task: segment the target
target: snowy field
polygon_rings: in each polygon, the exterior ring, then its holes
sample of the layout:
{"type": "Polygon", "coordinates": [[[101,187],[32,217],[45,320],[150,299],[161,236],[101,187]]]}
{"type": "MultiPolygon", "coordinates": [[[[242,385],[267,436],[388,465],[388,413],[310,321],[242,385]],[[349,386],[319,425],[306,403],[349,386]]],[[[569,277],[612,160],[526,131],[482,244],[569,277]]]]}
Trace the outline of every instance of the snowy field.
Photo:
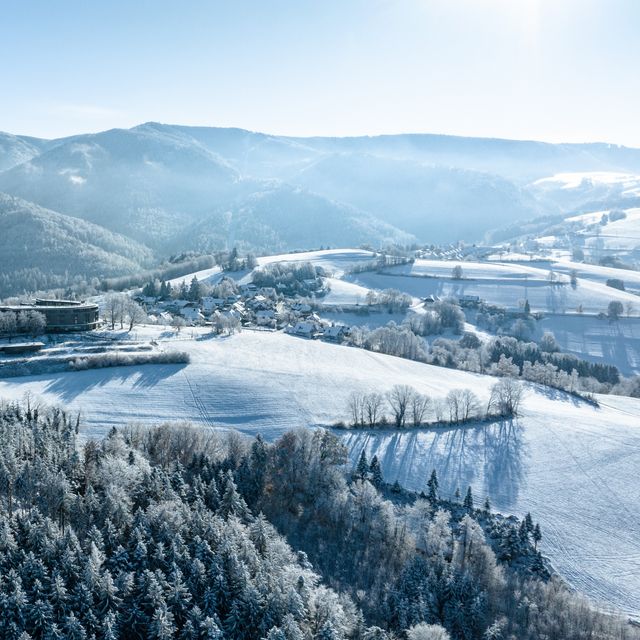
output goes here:
{"type": "Polygon", "coordinates": [[[337,278],[333,277],[327,279],[330,290],[328,294],[317,301],[324,305],[346,306],[359,305],[366,305],[366,297],[369,289],[360,285],[337,278]]]}
{"type": "MultiPolygon", "coordinates": [[[[523,265],[512,265],[511,275],[505,276],[497,274],[493,278],[489,275],[493,270],[489,267],[503,267],[504,265],[488,264],[485,277],[474,279],[465,268],[466,279],[456,281],[450,277],[451,270],[455,263],[449,263],[446,276],[434,277],[419,277],[403,274],[391,275],[368,272],[349,276],[350,280],[362,286],[375,289],[396,288],[415,297],[425,297],[431,294],[445,298],[466,295],[475,295],[489,303],[498,305],[510,310],[521,310],[527,298],[532,311],[559,313],[574,313],[580,304],[584,313],[591,314],[605,312],[610,301],[619,300],[626,308],[627,302],[632,305],[632,316],[640,314],[640,298],[632,293],[616,290],[601,283],[582,279],[574,290],[569,284],[550,285],[546,277],[518,277],[518,268],[524,269],[523,265]]],[[[560,275],[564,282],[567,277],[560,275]]]]}
{"type": "MultiPolygon", "coordinates": [[[[362,448],[381,457],[386,480],[400,479],[407,487],[422,489],[432,468],[437,468],[445,495],[470,484],[479,503],[488,495],[497,510],[522,515],[530,510],[543,527],[543,550],[557,569],[571,584],[601,604],[618,607],[630,614],[640,614],[640,486],[636,480],[640,466],[640,400],[605,397],[600,410],[559,393],[528,388],[522,416],[516,423],[431,431],[341,432],[355,460],[362,448]]],[[[384,392],[395,384],[409,384],[433,397],[444,397],[451,388],[471,388],[485,401],[493,378],[449,370],[351,348],[297,338],[278,333],[246,331],[230,338],[213,338],[203,335],[171,341],[171,347],[190,351],[193,361],[187,365],[161,365],[93,370],[0,381],[0,397],[19,398],[28,392],[50,403],[61,402],[84,415],[87,434],[101,435],[112,425],[127,422],[157,423],[170,420],[189,420],[207,427],[235,428],[272,439],[293,427],[330,424],[346,417],[347,398],[352,390],[384,392]]],[[[157,329],[141,328],[138,337],[150,337],[157,329]]]]}
{"type": "Polygon", "coordinates": [[[605,284],[608,279],[622,279],[627,290],[640,291],[640,272],[627,269],[621,269],[596,265],[574,262],[568,259],[547,263],[547,267],[564,274],[569,275],[572,270],[575,270],[579,283],[581,279],[586,279],[605,284]]]}
{"type": "Polygon", "coordinates": [[[344,274],[345,270],[356,265],[375,261],[376,256],[373,252],[360,249],[328,249],[323,250],[293,253],[262,257],[258,258],[258,265],[261,266],[277,262],[310,262],[316,266],[320,266],[333,274],[334,276],[339,277],[344,274]]]}
{"type": "Polygon", "coordinates": [[[623,375],[640,374],[640,317],[625,318],[612,322],[592,316],[574,315],[547,315],[535,325],[537,330],[532,338],[538,341],[546,330],[553,333],[562,352],[570,353],[593,362],[615,365],[623,375]]]}
{"type": "Polygon", "coordinates": [[[532,184],[542,190],[550,189],[574,190],[583,188],[606,187],[610,188],[615,187],[620,191],[620,194],[628,197],[640,195],[640,175],[617,172],[599,171],[592,172],[581,172],[559,173],[549,177],[540,179],[532,184]]]}

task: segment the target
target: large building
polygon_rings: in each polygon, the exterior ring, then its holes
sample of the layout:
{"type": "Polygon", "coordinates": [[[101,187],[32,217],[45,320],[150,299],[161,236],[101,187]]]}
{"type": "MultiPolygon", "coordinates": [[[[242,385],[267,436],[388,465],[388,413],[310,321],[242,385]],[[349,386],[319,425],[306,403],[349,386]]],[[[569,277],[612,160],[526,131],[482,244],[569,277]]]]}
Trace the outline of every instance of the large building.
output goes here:
{"type": "Polygon", "coordinates": [[[76,301],[36,299],[33,304],[25,304],[9,306],[0,306],[0,312],[11,312],[16,313],[28,311],[35,311],[43,314],[46,319],[46,332],[62,332],[85,331],[95,329],[99,323],[99,309],[97,304],[76,301]]]}

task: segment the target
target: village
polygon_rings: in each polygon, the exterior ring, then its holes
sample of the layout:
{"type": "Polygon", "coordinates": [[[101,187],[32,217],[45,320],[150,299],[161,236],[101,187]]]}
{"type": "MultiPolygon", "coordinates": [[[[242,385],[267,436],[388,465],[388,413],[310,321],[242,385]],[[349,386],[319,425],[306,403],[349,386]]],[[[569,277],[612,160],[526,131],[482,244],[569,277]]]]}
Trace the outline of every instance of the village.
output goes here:
{"type": "Polygon", "coordinates": [[[290,334],[306,338],[319,338],[341,343],[349,334],[349,327],[320,317],[318,300],[327,293],[328,289],[322,277],[303,281],[303,291],[307,296],[298,295],[284,284],[279,282],[273,287],[260,287],[253,283],[238,284],[230,278],[225,278],[213,288],[216,295],[197,295],[202,286],[194,276],[188,288],[185,283],[180,287],[178,297],[173,298],[168,295],[150,295],[146,286],[141,293],[133,295],[133,299],[145,309],[150,322],[171,326],[179,330],[182,326],[210,326],[215,333],[232,333],[241,328],[253,328],[263,330],[283,330],[290,334]],[[186,293],[184,297],[179,294],[186,293]]]}

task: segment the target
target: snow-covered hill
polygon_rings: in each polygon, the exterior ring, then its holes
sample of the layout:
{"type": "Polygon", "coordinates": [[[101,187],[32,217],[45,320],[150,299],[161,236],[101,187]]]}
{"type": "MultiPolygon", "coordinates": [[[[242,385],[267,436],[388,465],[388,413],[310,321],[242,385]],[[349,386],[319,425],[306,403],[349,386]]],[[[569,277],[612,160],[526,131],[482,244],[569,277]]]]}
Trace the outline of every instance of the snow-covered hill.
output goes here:
{"type": "MultiPolygon", "coordinates": [[[[640,612],[640,544],[638,540],[640,496],[637,475],[640,452],[640,400],[605,397],[600,410],[561,393],[528,387],[521,418],[514,422],[434,431],[341,432],[355,459],[363,448],[380,456],[387,480],[399,479],[412,488],[423,488],[432,468],[437,469],[445,495],[470,484],[478,501],[489,495],[496,510],[523,515],[530,510],[541,523],[544,535],[543,551],[570,583],[603,605],[616,606],[633,615],[640,612]]],[[[160,343],[189,351],[193,357],[189,365],[153,365],[85,371],[0,381],[0,398],[21,398],[25,393],[81,411],[87,426],[86,435],[104,433],[111,425],[126,422],[156,423],[171,420],[188,420],[210,427],[234,428],[273,439],[289,428],[329,424],[347,417],[347,399],[352,390],[385,392],[395,384],[407,384],[438,399],[452,389],[471,388],[486,401],[493,378],[444,369],[379,354],[275,333],[247,331],[229,338],[185,337],[160,343]]],[[[161,338],[158,329],[141,328],[140,336],[161,338]]]]}

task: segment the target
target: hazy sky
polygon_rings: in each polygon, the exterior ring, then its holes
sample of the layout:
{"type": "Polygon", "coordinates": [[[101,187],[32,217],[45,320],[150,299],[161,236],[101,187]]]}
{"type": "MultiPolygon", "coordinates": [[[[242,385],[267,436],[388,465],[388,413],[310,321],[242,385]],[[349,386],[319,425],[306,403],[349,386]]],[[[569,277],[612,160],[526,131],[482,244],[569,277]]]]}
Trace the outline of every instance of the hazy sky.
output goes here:
{"type": "Polygon", "coordinates": [[[134,125],[146,121],[238,127],[291,135],[352,135],[403,132],[427,132],[564,141],[603,141],[640,146],[640,0],[267,0],[191,1],[0,0],[0,130],[46,137],[134,125]]]}

